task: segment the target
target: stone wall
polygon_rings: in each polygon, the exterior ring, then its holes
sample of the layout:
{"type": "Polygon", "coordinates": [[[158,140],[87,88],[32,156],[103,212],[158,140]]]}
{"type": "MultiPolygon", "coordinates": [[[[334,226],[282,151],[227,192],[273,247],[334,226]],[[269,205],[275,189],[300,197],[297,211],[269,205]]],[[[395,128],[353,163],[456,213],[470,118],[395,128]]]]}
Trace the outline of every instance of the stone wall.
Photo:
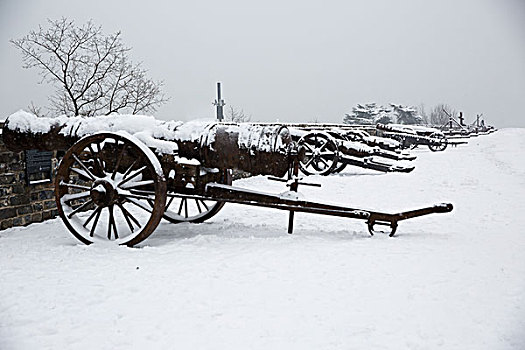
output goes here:
{"type": "MultiPolygon", "coordinates": [[[[25,152],[15,153],[9,151],[5,146],[2,139],[1,131],[2,123],[0,123],[0,231],[15,226],[22,226],[56,217],[58,215],[55,204],[53,183],[46,181],[34,184],[28,184],[26,177],[26,167],[25,152]]],[[[52,158],[53,169],[55,168],[56,158],[52,158]]],[[[38,182],[38,178],[32,178],[33,182],[38,182]]],[[[45,178],[44,173],[41,178],[45,178]]]]}

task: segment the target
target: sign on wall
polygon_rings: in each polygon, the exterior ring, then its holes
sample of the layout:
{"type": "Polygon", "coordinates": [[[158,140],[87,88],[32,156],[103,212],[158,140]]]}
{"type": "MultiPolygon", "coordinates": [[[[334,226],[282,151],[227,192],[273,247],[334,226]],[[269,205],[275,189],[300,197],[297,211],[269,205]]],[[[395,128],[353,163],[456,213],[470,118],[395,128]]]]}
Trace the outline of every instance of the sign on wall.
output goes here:
{"type": "Polygon", "coordinates": [[[25,151],[26,159],[26,180],[28,185],[40,183],[51,182],[52,180],[52,162],[53,152],[51,151],[27,150],[29,151],[25,151]]]}

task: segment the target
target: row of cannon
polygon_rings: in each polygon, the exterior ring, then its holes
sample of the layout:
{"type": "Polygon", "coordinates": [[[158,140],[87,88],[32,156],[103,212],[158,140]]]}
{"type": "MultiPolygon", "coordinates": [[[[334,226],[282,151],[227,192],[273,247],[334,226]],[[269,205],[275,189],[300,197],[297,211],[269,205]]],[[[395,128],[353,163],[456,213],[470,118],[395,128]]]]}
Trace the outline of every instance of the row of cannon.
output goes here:
{"type": "MultiPolygon", "coordinates": [[[[151,235],[162,219],[175,223],[185,222],[200,223],[216,215],[227,202],[289,211],[288,232],[292,233],[295,213],[302,212],[365,220],[370,234],[384,232],[393,237],[400,221],[433,213],[443,213],[452,211],[452,204],[444,203],[397,213],[388,213],[303,200],[297,193],[299,185],[306,185],[299,173],[327,175],[351,165],[382,171],[411,172],[415,166],[405,165],[416,158],[403,150],[399,141],[345,126],[275,124],[160,121],[148,116],[127,116],[115,115],[86,118],[78,117],[39,118],[27,112],[20,111],[7,118],[2,131],[4,144],[13,151],[39,150],[58,151],[62,156],[54,177],[55,198],[59,214],[67,229],[80,241],[86,244],[103,241],[131,246],[138,244],[151,235]],[[254,175],[266,175],[273,179],[285,182],[288,190],[279,194],[269,193],[233,186],[232,171],[236,169],[254,175]],[[386,227],[386,231],[378,230],[379,226],[386,227]]],[[[440,138],[430,137],[420,139],[435,147],[440,138]]]]}

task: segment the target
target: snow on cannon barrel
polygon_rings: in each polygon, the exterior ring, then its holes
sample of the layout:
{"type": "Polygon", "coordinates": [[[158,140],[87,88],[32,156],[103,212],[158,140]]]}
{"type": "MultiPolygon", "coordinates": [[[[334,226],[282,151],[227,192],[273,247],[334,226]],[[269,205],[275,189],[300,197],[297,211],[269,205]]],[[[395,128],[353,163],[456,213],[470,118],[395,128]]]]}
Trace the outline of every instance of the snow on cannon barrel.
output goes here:
{"type": "MultiPolygon", "coordinates": [[[[223,124],[215,123],[207,126],[205,131],[201,133],[199,139],[189,140],[178,140],[179,154],[185,157],[199,159],[203,166],[210,168],[232,168],[242,170],[252,174],[271,175],[282,177],[286,174],[290,166],[289,153],[292,142],[291,134],[286,126],[276,125],[232,124],[223,124]]],[[[181,132],[186,128],[182,125],[181,132]]]]}
{"type": "Polygon", "coordinates": [[[8,117],[3,129],[4,142],[10,150],[17,151],[32,149],[65,151],[83,137],[104,131],[111,132],[126,132],[133,136],[160,155],[165,154],[176,154],[179,158],[196,159],[206,168],[237,169],[256,175],[270,175],[282,177],[288,171],[289,165],[288,155],[292,140],[288,127],[280,125],[228,124],[205,121],[183,123],[178,121],[161,121],[149,116],[131,115],[127,116],[119,115],[102,116],[86,118],[82,117],[63,117],[50,118],[38,117],[30,113],[19,111],[8,117]]]}

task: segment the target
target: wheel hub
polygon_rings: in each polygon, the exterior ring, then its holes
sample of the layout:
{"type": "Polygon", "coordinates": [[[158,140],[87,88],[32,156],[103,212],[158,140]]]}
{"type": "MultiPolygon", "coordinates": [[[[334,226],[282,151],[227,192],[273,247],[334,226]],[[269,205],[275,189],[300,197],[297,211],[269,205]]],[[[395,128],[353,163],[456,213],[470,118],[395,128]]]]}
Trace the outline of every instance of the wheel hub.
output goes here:
{"type": "Polygon", "coordinates": [[[111,182],[104,179],[100,179],[95,181],[92,185],[90,192],[91,197],[93,201],[97,206],[107,207],[117,202],[118,194],[116,189],[111,182]]]}

